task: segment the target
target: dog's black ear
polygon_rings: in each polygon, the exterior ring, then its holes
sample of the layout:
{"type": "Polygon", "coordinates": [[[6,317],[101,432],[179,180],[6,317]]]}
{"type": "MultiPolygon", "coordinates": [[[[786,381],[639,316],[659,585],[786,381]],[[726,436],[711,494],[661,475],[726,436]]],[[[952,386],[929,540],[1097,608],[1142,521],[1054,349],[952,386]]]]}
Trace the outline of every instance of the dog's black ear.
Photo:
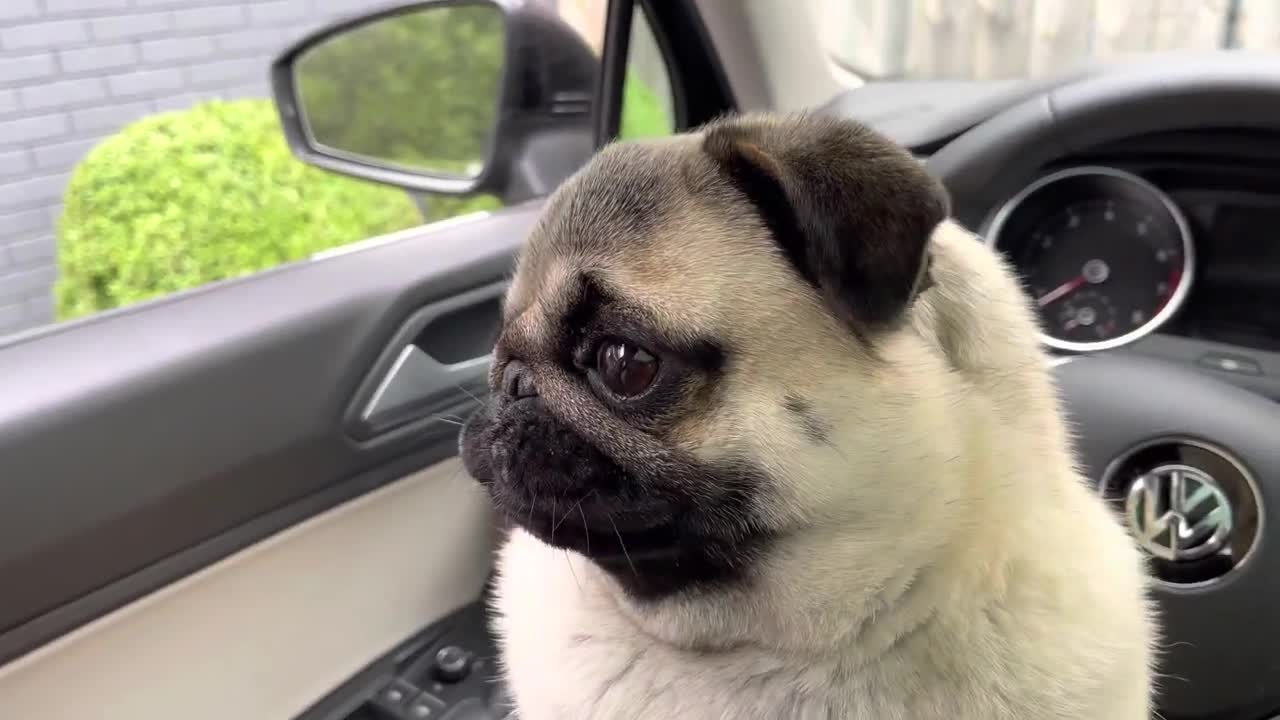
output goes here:
{"type": "Polygon", "coordinates": [[[755,205],[783,252],[800,276],[818,290],[833,311],[859,334],[886,327],[898,319],[927,276],[927,246],[933,230],[949,215],[948,198],[942,186],[904,149],[860,124],[841,120],[794,115],[781,117],[749,116],[719,120],[704,129],[703,149],[739,190],[755,205]]]}

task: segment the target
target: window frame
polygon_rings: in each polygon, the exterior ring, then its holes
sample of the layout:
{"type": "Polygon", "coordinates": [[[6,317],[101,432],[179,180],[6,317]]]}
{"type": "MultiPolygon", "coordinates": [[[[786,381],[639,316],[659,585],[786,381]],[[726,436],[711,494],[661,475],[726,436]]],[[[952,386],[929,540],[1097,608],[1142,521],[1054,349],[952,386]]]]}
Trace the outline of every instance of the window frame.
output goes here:
{"type": "Polygon", "coordinates": [[[623,92],[629,60],[630,41],[635,11],[643,12],[645,21],[662,56],[670,85],[673,114],[673,133],[680,133],[694,129],[725,114],[737,111],[738,106],[730,87],[725,69],[714,51],[710,35],[693,0],[611,0],[608,9],[598,98],[601,110],[597,119],[597,147],[618,139],[622,116],[623,92]]]}

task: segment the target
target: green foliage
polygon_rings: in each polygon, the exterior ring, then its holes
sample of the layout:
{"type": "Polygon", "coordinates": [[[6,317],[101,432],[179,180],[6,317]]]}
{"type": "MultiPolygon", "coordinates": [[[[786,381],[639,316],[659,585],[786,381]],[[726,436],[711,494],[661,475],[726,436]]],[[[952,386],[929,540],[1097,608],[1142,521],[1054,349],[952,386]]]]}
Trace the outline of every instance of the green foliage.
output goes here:
{"type": "Polygon", "coordinates": [[[59,261],[62,273],[56,289],[59,318],[74,317],[261,270],[307,257],[310,253],[421,224],[422,218],[412,199],[403,192],[343,177],[301,164],[288,150],[272,102],[265,100],[208,103],[183,112],[159,114],[139,121],[97,146],[77,168],[66,191],[64,212],[59,224],[59,261]]]}
{"type": "Polygon", "coordinates": [[[657,94],[632,73],[628,73],[623,90],[623,102],[619,136],[622,141],[670,135],[674,130],[674,122],[669,116],[657,94]]]}

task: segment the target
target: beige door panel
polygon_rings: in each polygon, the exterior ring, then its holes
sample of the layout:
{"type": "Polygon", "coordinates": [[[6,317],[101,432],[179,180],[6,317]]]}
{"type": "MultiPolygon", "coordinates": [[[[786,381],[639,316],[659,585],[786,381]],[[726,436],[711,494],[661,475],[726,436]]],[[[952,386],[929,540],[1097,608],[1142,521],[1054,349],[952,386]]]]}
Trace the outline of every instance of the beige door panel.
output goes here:
{"type": "Polygon", "coordinates": [[[370,493],[280,533],[73,632],[0,668],[0,718],[43,720],[226,720],[288,720],[416,631],[478,597],[488,573],[493,538],[488,505],[478,485],[466,476],[458,460],[450,460],[370,493]]]}

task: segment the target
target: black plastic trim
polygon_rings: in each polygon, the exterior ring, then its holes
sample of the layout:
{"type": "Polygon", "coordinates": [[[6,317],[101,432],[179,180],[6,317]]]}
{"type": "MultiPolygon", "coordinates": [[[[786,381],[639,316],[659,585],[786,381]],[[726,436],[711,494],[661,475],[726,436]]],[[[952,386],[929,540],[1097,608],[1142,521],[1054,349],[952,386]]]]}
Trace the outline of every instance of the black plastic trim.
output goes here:
{"type": "Polygon", "coordinates": [[[1003,80],[932,80],[876,81],[845,91],[817,109],[817,113],[862,121],[918,154],[931,154],[952,140],[1000,112],[1054,88],[1103,71],[1103,66],[1091,65],[1071,73],[1031,79],[1003,80]]]}
{"type": "Polygon", "coordinates": [[[674,51],[669,37],[662,32],[655,19],[655,14],[650,6],[653,0],[634,0],[634,10],[642,13],[656,46],[661,54],[672,97],[673,127],[677,132],[689,129],[689,107],[690,103],[685,79],[674,65],[674,51]]]}
{"type": "Polygon", "coordinates": [[[601,110],[596,116],[596,146],[601,147],[619,136],[631,30],[633,24],[635,0],[610,0],[607,9],[602,62],[597,93],[601,110]]]}
{"type": "Polygon", "coordinates": [[[663,52],[677,105],[680,109],[677,113],[677,130],[693,129],[723,115],[736,111],[738,107],[723,66],[715,52],[710,36],[694,0],[639,0],[648,10],[646,15],[658,46],[663,52]]]}
{"type": "Polygon", "coordinates": [[[1155,334],[1122,349],[1123,353],[1178,365],[1280,402],[1280,354],[1211,341],[1181,337],[1166,333],[1155,334]],[[1247,370],[1225,370],[1210,363],[1207,359],[1215,356],[1241,359],[1241,365],[1252,363],[1257,367],[1257,373],[1247,370]]]}
{"type": "Polygon", "coordinates": [[[1003,200],[1014,195],[1050,163],[1134,136],[1187,129],[1277,129],[1280,123],[1280,60],[1266,54],[1188,52],[1154,56],[1057,86],[1005,110],[956,138],[929,158],[928,168],[945,183],[952,199],[956,219],[971,229],[980,230],[1003,200]]]}
{"type": "Polygon", "coordinates": [[[1126,353],[1106,353],[1076,358],[1055,368],[1054,374],[1072,426],[1078,429],[1076,443],[1082,470],[1096,482],[1105,476],[1107,468],[1140,446],[1172,440],[1197,443],[1222,451],[1256,481],[1256,499],[1259,505],[1258,536],[1247,560],[1216,581],[1187,587],[1161,583],[1154,588],[1162,634],[1157,670],[1164,681],[1157,683],[1159,716],[1173,720],[1212,718],[1247,720],[1262,717],[1280,705],[1280,686],[1274,682],[1280,667],[1274,639],[1280,635],[1280,616],[1274,612],[1275,598],[1280,597],[1280,557],[1274,511],[1280,504],[1280,443],[1275,442],[1275,429],[1280,426],[1280,406],[1263,397],[1178,365],[1126,353]]]}
{"type": "MultiPolygon", "coordinates": [[[[488,627],[485,600],[464,606],[448,616],[432,623],[367,666],[297,716],[294,720],[344,720],[372,716],[374,712],[360,713],[371,705],[371,701],[381,689],[393,683],[427,691],[458,704],[460,695],[470,701],[489,707],[503,701],[498,684],[496,643],[488,627]],[[430,662],[435,652],[446,645],[461,647],[471,653],[481,666],[472,670],[475,676],[461,686],[447,688],[447,692],[439,692],[422,680],[424,665],[430,662]]],[[[448,718],[449,707],[441,712],[448,718]]],[[[497,719],[499,713],[495,712],[491,716],[497,719]]]]}

